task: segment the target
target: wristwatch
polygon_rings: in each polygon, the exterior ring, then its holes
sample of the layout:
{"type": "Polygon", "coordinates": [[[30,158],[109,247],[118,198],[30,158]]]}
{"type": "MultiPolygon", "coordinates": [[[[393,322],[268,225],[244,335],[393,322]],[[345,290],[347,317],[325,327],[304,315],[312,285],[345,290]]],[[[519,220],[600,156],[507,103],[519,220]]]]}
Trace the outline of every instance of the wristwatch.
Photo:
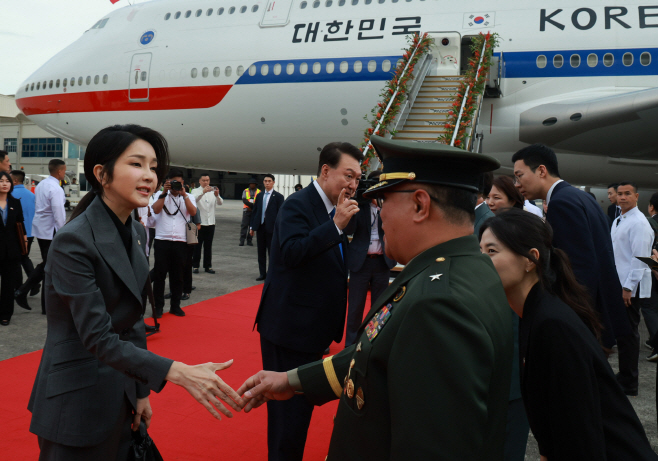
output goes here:
{"type": "Polygon", "coordinates": [[[159,199],[157,200],[162,199],[166,198],[167,194],[166,192],[162,193],[161,193],[158,198],[159,199]]]}

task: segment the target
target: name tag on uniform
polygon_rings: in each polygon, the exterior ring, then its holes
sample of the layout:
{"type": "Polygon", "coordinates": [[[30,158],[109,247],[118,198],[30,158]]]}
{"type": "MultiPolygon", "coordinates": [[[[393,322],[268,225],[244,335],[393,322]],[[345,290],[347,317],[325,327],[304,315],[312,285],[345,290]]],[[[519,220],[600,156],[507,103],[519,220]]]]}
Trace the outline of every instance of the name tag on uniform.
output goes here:
{"type": "Polygon", "coordinates": [[[391,315],[392,305],[390,303],[378,311],[368,324],[365,329],[368,339],[372,342],[379,333],[391,315]]]}

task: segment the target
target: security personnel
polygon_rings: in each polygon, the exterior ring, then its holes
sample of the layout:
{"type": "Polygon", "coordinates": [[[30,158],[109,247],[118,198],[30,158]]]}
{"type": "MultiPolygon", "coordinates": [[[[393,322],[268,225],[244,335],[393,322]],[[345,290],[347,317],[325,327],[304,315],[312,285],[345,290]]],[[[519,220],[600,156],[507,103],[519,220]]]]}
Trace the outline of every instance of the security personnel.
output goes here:
{"type": "Polygon", "coordinates": [[[480,253],[477,237],[473,235],[474,212],[480,174],[498,168],[499,163],[493,158],[438,144],[426,144],[389,140],[373,136],[371,141],[384,166],[379,183],[366,191],[364,197],[378,199],[386,240],[386,254],[407,266],[376,301],[359,329],[356,343],[334,356],[282,373],[262,371],[247,380],[237,392],[247,400],[246,412],[270,399],[285,400],[300,392],[313,404],[319,405],[340,398],[327,460],[502,460],[513,351],[510,309],[498,276],[489,259],[480,253]]]}
{"type": "Polygon", "coordinates": [[[243,207],[243,215],[241,225],[239,246],[244,246],[245,238],[247,241],[247,245],[253,246],[252,237],[249,233],[249,227],[251,219],[251,215],[256,198],[261,191],[257,187],[258,182],[255,178],[251,178],[249,182],[249,187],[244,190],[242,195],[243,207]]]}

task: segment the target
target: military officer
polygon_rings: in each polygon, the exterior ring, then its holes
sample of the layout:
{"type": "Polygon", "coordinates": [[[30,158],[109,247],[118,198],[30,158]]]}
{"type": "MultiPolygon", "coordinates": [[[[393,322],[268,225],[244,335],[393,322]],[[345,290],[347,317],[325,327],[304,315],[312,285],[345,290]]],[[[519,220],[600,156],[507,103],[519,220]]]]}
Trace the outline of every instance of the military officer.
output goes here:
{"type": "Polygon", "coordinates": [[[480,253],[477,237],[473,235],[474,212],[481,173],[495,169],[500,165],[495,159],[439,144],[426,144],[389,140],[373,136],[372,143],[384,166],[379,183],[366,191],[364,197],[377,199],[380,205],[387,255],[407,266],[375,302],[360,328],[356,343],[335,355],[287,372],[262,371],[247,380],[238,391],[247,401],[246,412],[270,399],[285,400],[300,392],[313,404],[319,405],[340,398],[327,460],[502,460],[512,361],[512,326],[508,304],[499,278],[489,258],[480,253]]]}

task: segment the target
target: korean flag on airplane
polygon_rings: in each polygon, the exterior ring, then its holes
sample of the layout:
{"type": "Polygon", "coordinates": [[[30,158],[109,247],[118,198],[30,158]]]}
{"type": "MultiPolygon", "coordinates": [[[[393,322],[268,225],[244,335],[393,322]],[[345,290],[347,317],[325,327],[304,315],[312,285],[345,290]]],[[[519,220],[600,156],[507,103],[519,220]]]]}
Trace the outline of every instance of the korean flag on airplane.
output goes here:
{"type": "Polygon", "coordinates": [[[495,12],[479,12],[475,13],[464,13],[463,28],[468,29],[489,28],[495,25],[495,12]]]}

